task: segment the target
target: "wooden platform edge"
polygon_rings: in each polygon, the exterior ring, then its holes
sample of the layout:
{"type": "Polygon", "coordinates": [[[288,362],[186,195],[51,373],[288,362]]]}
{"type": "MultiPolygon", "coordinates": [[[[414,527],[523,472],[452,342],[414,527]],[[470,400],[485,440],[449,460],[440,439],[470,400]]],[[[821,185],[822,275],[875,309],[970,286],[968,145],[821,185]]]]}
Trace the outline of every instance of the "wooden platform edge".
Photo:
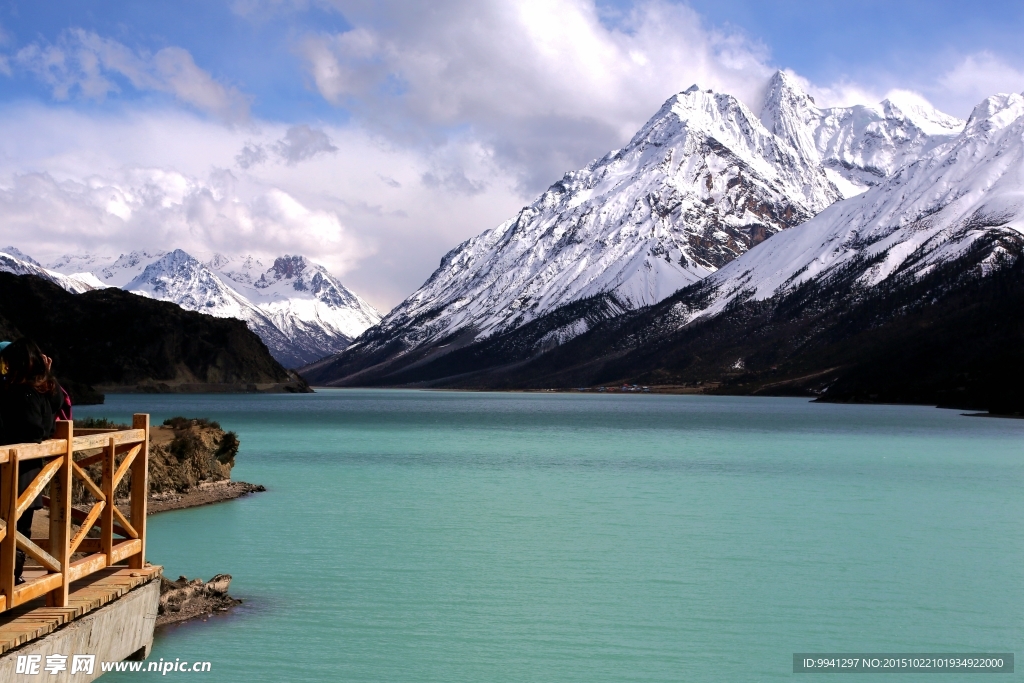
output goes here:
{"type": "Polygon", "coordinates": [[[47,607],[43,598],[0,614],[0,657],[26,644],[52,633],[91,612],[115,601],[131,591],[160,578],[164,567],[157,565],[151,565],[138,569],[114,567],[101,570],[71,584],[69,592],[69,607],[47,607]]]}

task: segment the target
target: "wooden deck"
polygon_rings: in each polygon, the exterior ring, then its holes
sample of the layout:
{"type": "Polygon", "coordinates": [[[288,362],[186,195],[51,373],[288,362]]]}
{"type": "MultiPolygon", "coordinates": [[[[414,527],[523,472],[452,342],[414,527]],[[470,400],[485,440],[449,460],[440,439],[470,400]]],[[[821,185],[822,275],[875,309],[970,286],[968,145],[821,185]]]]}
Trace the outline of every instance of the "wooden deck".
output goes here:
{"type": "MultiPolygon", "coordinates": [[[[0,654],[55,631],[59,627],[114,601],[133,589],[161,575],[162,567],[150,565],[140,569],[113,567],[101,569],[83,579],[70,583],[67,607],[47,607],[45,596],[20,606],[0,613],[0,654]]],[[[30,568],[26,568],[26,579],[31,579],[30,568]]]]}

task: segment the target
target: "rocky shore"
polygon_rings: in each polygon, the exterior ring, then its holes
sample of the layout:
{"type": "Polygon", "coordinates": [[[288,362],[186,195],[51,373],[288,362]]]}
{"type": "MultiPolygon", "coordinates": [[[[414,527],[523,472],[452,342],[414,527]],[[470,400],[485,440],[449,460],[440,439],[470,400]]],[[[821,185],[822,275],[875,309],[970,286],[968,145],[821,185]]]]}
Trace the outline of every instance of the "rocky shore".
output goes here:
{"type": "Polygon", "coordinates": [[[252,493],[266,491],[265,486],[236,481],[225,480],[223,481],[203,482],[194,487],[183,492],[170,491],[151,495],[148,502],[148,514],[152,514],[195,507],[232,500],[252,493]]]}

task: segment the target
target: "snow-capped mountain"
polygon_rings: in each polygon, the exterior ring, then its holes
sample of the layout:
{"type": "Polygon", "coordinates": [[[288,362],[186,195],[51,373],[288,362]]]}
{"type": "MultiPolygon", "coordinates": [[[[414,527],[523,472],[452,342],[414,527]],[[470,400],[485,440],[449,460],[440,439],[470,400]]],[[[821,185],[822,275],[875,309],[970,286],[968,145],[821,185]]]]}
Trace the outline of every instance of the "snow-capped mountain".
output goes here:
{"type": "Polygon", "coordinates": [[[128,291],[153,298],[176,303],[185,309],[207,313],[216,317],[236,318],[245,321],[250,329],[262,339],[274,357],[287,366],[295,361],[290,341],[262,311],[225,284],[202,263],[181,249],[166,254],[149,263],[140,274],[122,287],[128,291]]]}
{"type": "Polygon", "coordinates": [[[249,257],[235,261],[222,255],[214,255],[207,264],[180,249],[171,252],[139,250],[113,258],[91,255],[63,256],[51,265],[52,270],[75,273],[74,279],[100,287],[117,287],[150,297],[174,302],[186,309],[244,320],[262,339],[276,359],[287,367],[298,367],[346,348],[353,338],[378,321],[381,317],[370,305],[348,290],[324,269],[301,256],[280,258],[268,269],[259,260],[249,257]]]}
{"type": "Polygon", "coordinates": [[[975,108],[959,136],[904,167],[863,194],[834,205],[800,227],[774,236],[757,248],[711,275],[706,284],[717,291],[710,301],[684,315],[683,322],[718,313],[736,298],[765,299],[813,280],[822,280],[842,271],[846,277],[856,268],[858,286],[871,287],[902,277],[918,279],[941,264],[957,261],[970,252],[972,264],[986,272],[1012,261],[1024,243],[1024,95],[1012,94],[991,96],[975,108]]]}
{"type": "Polygon", "coordinates": [[[512,219],[452,249],[428,282],[390,313],[373,332],[377,337],[400,334],[406,346],[419,346],[467,329],[475,340],[522,325],[566,303],[597,295],[610,296],[623,311],[658,302],[684,286],[700,280],[776,232],[803,222],[842,196],[816,160],[808,160],[763,127],[760,119],[735,97],[694,87],[670,98],[623,149],[611,152],[580,171],[570,172],[512,219]]]}
{"type": "Polygon", "coordinates": [[[277,328],[315,360],[344,349],[362,332],[380,321],[381,316],[372,306],[350,291],[324,268],[301,256],[278,257],[268,269],[258,259],[247,257],[235,260],[218,254],[206,264],[271,319],[277,328]]]}
{"type": "Polygon", "coordinates": [[[860,195],[838,202],[805,223],[778,233],[701,281],[650,307],[606,316],[599,298],[572,302],[518,328],[449,350],[436,346],[404,353],[394,340],[369,351],[372,330],[346,352],[303,369],[307,378],[319,384],[490,388],[592,387],[632,383],[680,386],[725,393],[817,396],[825,400],[926,403],[1023,415],[1024,349],[1018,315],[1024,298],[1024,96],[1013,94],[990,97],[977,106],[958,137],[935,147],[860,195]]]}
{"type": "Polygon", "coordinates": [[[922,100],[908,93],[892,97],[872,106],[859,105],[850,107],[818,108],[811,97],[802,90],[795,78],[780,70],[771,79],[760,116],[765,127],[807,159],[821,164],[845,197],[852,197],[881,182],[895,171],[933,149],[954,139],[964,128],[964,121],[938,111],[922,100]]]}
{"type": "Polygon", "coordinates": [[[14,247],[6,247],[0,254],[0,272],[6,272],[18,275],[35,275],[52,282],[72,293],[80,293],[98,288],[99,283],[87,274],[78,273],[70,276],[42,267],[33,259],[14,247]]]}
{"type": "Polygon", "coordinates": [[[40,263],[30,256],[13,246],[9,246],[0,248],[0,252],[7,254],[21,261],[38,267],[43,267],[40,263]]]}

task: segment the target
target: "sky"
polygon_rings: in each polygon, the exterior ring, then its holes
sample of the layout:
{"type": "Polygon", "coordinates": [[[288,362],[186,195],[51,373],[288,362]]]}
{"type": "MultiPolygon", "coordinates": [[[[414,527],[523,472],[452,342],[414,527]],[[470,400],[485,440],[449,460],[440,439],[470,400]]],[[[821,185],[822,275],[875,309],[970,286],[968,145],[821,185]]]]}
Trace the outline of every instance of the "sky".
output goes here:
{"type": "Polygon", "coordinates": [[[113,0],[0,1],[0,245],[13,245],[45,264],[67,253],[116,256],[137,249],[184,249],[200,257],[255,255],[268,262],[283,254],[302,254],[328,267],[351,289],[385,312],[422,285],[450,248],[508,219],[559,177],[624,144],[667,98],[694,83],[734,95],[756,110],[772,72],[785,68],[802,77],[819,105],[873,104],[895,90],[913,91],[947,113],[966,119],[975,104],[993,93],[1024,91],[1024,3],[923,1],[583,0],[184,0],[168,3],[113,0]]]}

